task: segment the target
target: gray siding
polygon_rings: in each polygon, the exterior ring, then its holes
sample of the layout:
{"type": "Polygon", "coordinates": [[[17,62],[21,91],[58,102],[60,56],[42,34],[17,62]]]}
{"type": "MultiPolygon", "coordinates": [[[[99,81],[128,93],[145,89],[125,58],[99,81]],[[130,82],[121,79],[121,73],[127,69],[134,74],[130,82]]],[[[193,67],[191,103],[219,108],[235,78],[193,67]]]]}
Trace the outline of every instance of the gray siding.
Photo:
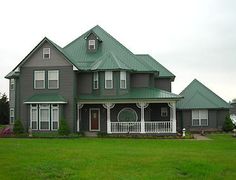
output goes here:
{"type": "Polygon", "coordinates": [[[134,88],[139,87],[150,87],[150,74],[144,73],[138,73],[140,74],[134,73],[136,74],[131,74],[130,77],[130,84],[131,88],[134,87],[134,88]]]}
{"type": "Polygon", "coordinates": [[[229,110],[225,109],[209,109],[208,112],[208,126],[192,126],[192,110],[180,110],[178,111],[177,120],[183,122],[179,124],[181,124],[182,125],[178,127],[179,129],[186,128],[186,130],[191,131],[202,131],[200,130],[209,131],[220,131],[222,130],[222,126],[224,122],[226,116],[229,112],[229,110]]]}
{"type": "Polygon", "coordinates": [[[58,66],[56,67],[63,66],[71,66],[71,65],[68,61],[64,59],[63,55],[57,51],[57,49],[52,46],[47,42],[45,42],[37,51],[33,53],[29,59],[25,62],[23,66],[26,67],[53,67],[58,66]],[[50,59],[43,59],[43,48],[50,48],[50,59]]]}
{"type": "Polygon", "coordinates": [[[91,94],[92,92],[92,73],[78,73],[77,76],[77,81],[78,93],[81,94],[91,94]]]}
{"type": "Polygon", "coordinates": [[[67,121],[71,130],[71,131],[75,130],[74,111],[75,113],[74,94],[74,83],[75,75],[73,71],[72,66],[70,67],[33,67],[23,67],[21,68],[20,81],[20,90],[21,94],[20,99],[20,118],[26,128],[29,127],[30,118],[29,113],[29,105],[25,105],[24,102],[26,100],[30,97],[35,94],[46,93],[57,93],[61,95],[66,99],[68,103],[64,106],[64,114],[65,118],[67,121]],[[34,89],[33,80],[33,76],[34,70],[45,70],[46,72],[51,69],[55,69],[59,70],[59,89],[34,89]]]}
{"type": "Polygon", "coordinates": [[[171,92],[171,79],[167,78],[158,78],[156,79],[155,80],[155,87],[163,90],[171,92]]]}

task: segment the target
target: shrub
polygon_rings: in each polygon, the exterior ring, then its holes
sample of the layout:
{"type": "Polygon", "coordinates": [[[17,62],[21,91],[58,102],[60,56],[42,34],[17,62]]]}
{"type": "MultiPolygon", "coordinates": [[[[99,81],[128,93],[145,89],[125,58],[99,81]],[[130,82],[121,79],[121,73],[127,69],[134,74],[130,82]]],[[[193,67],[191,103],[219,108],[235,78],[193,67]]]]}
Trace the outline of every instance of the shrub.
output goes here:
{"type": "Polygon", "coordinates": [[[20,120],[16,120],[13,127],[13,132],[16,134],[23,134],[24,132],[24,128],[20,120]]]}
{"type": "Polygon", "coordinates": [[[230,115],[227,115],[224,122],[223,127],[223,131],[228,132],[233,130],[234,129],[234,125],[230,117],[230,115]]]}
{"type": "Polygon", "coordinates": [[[58,131],[59,135],[69,135],[70,133],[69,127],[65,119],[63,118],[60,120],[59,127],[58,131]]]}

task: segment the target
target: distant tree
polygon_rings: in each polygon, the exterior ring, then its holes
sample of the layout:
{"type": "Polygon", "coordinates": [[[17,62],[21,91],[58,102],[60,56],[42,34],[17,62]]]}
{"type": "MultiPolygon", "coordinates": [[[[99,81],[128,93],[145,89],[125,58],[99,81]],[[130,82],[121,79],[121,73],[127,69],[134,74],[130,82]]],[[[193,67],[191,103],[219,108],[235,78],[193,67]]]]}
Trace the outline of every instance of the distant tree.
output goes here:
{"type": "Polygon", "coordinates": [[[9,102],[7,97],[5,93],[4,93],[2,96],[0,92],[0,124],[9,124],[9,102]]]}
{"type": "Polygon", "coordinates": [[[223,131],[228,132],[232,131],[234,129],[234,125],[231,119],[229,114],[228,114],[225,119],[223,126],[223,131]]]}

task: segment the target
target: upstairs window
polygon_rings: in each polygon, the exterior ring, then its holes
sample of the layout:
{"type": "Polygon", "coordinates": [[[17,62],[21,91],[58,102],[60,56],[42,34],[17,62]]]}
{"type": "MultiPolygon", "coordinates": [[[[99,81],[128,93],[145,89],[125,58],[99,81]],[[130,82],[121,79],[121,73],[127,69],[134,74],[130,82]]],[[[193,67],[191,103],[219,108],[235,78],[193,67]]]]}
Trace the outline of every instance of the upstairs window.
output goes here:
{"type": "Polygon", "coordinates": [[[125,71],[121,71],[120,74],[120,88],[122,89],[126,89],[126,72],[125,71]]]}
{"type": "Polygon", "coordinates": [[[167,117],[168,115],[168,111],[167,107],[161,107],[161,117],[167,117]]]}
{"type": "Polygon", "coordinates": [[[43,48],[43,59],[50,59],[50,48],[43,48]]]}
{"type": "Polygon", "coordinates": [[[112,71],[106,71],[105,74],[105,89],[112,89],[113,87],[113,75],[112,71]]]}
{"type": "Polygon", "coordinates": [[[95,50],[95,40],[89,40],[88,43],[88,49],[91,50],[95,50]]]}
{"type": "Polygon", "coordinates": [[[15,87],[14,83],[15,85],[15,80],[14,79],[10,79],[10,90],[14,90],[15,87]]]}
{"type": "Polygon", "coordinates": [[[45,71],[34,71],[34,88],[37,89],[44,89],[45,87],[45,71]]]}
{"type": "Polygon", "coordinates": [[[59,87],[59,71],[57,70],[49,70],[48,73],[48,89],[58,89],[59,87]]]}
{"type": "Polygon", "coordinates": [[[208,110],[192,110],[192,126],[208,126],[208,110]]]}
{"type": "Polygon", "coordinates": [[[98,73],[99,72],[94,72],[93,77],[93,89],[98,89],[99,87],[98,78],[99,80],[98,73]]]}

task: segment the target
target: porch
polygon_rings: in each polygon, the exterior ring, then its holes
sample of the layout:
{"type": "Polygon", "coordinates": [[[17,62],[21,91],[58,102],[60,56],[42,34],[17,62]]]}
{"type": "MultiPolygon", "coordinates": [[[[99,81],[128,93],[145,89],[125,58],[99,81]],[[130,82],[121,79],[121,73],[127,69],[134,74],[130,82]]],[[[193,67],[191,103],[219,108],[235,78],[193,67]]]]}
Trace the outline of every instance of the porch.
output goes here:
{"type": "Polygon", "coordinates": [[[152,102],[148,103],[144,102],[134,103],[89,103],[78,104],[77,113],[77,131],[86,131],[105,132],[109,134],[123,134],[127,133],[148,134],[159,134],[167,133],[166,134],[176,133],[176,116],[175,101],[171,101],[165,102],[161,102],[152,102]]]}

